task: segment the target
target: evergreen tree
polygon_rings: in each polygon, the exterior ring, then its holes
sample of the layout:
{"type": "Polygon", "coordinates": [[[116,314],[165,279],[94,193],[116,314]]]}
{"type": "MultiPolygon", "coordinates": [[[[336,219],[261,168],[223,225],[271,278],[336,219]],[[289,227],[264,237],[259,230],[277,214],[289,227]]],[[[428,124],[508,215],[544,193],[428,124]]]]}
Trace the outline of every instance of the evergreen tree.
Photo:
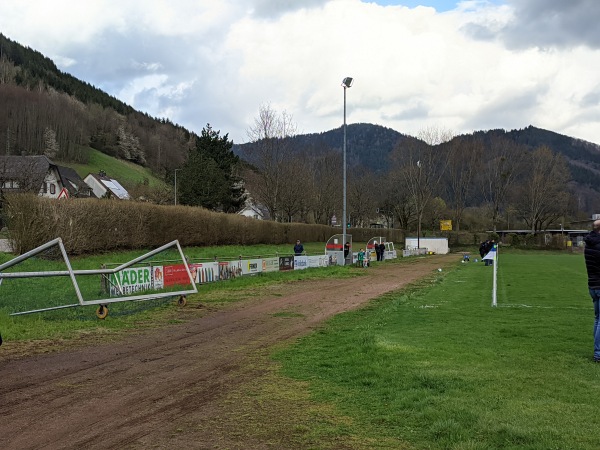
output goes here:
{"type": "Polygon", "coordinates": [[[220,131],[214,131],[208,123],[196,140],[196,146],[191,149],[187,160],[178,177],[178,183],[179,203],[187,205],[202,206],[214,210],[226,212],[233,212],[240,208],[244,200],[243,189],[240,178],[236,174],[239,158],[232,152],[233,142],[228,140],[228,133],[220,137],[220,131]]]}

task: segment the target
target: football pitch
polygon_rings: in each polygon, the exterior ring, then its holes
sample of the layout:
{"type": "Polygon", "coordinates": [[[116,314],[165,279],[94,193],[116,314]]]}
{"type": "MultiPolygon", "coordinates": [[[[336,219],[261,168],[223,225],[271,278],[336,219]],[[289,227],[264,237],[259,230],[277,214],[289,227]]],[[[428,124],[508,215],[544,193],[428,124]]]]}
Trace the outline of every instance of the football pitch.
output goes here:
{"type": "Polygon", "coordinates": [[[550,252],[501,252],[498,261],[497,307],[492,307],[492,268],[480,262],[459,263],[454,270],[437,272],[428,280],[403,291],[387,295],[361,310],[340,315],[329,322],[326,328],[303,339],[294,346],[277,354],[286,375],[308,382],[315,400],[334,405],[340,416],[352,418],[346,424],[348,434],[374,448],[494,449],[513,448],[544,449],[600,449],[600,437],[591,428],[592,420],[597,416],[600,393],[600,365],[592,362],[592,336],[593,312],[582,255],[550,252]]]}

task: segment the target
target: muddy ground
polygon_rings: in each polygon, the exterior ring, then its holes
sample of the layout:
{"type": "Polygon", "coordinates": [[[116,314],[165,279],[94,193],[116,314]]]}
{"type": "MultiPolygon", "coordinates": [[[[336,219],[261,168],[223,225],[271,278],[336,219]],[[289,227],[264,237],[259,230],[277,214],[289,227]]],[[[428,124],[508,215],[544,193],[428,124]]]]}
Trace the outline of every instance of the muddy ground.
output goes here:
{"type": "MultiPolygon", "coordinates": [[[[181,323],[137,333],[127,333],[114,342],[99,341],[97,336],[79,343],[44,354],[44,346],[9,342],[0,347],[0,449],[60,449],[115,448],[226,449],[299,448],[289,437],[299,429],[293,425],[299,423],[308,428],[311,419],[303,409],[273,399],[272,408],[252,405],[251,392],[265,392],[277,366],[268,356],[272,349],[310,332],[334,315],[360,306],[384,293],[398,289],[456,261],[456,255],[433,255],[407,265],[383,264],[368,269],[365,276],[339,280],[302,281],[264,289],[263,294],[226,306],[202,311],[191,304],[179,312],[181,323]]],[[[332,439],[324,448],[354,448],[362,446],[348,441],[332,439]]]]}

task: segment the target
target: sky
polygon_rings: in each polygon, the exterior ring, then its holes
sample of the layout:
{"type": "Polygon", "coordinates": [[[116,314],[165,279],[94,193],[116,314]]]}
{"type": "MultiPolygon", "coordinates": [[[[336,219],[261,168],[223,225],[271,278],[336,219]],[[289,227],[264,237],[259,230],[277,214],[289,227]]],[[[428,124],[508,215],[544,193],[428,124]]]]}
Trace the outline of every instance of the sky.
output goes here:
{"type": "Polygon", "coordinates": [[[600,1],[596,0],[115,0],[1,0],[0,33],[53,59],[60,69],[99,88],[153,117],[166,118],[198,134],[207,123],[237,143],[245,143],[262,106],[291,116],[300,134],[328,131],[343,125],[343,78],[354,77],[354,85],[346,91],[346,123],[373,123],[415,136],[427,129],[438,129],[458,134],[491,129],[520,129],[531,125],[600,144],[600,1]]]}

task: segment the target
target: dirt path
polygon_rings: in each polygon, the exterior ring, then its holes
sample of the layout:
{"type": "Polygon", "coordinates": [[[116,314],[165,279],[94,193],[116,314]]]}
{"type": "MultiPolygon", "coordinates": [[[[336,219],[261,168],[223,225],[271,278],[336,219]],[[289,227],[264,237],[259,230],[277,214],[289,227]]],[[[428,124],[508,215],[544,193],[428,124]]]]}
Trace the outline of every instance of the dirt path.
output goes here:
{"type": "Polygon", "coordinates": [[[368,275],[344,280],[324,280],[292,283],[268,292],[268,296],[247,300],[183,323],[125,338],[120,342],[79,348],[50,354],[18,358],[2,358],[3,351],[9,352],[11,343],[7,342],[0,349],[0,449],[119,448],[186,448],[201,449],[224,448],[284,448],[283,444],[274,447],[271,442],[245,441],[226,427],[206,427],[201,424],[219,423],[223,400],[244,380],[261,377],[268,363],[258,364],[252,359],[275,345],[305,334],[335,314],[355,308],[382,294],[399,288],[457,260],[455,255],[435,255],[409,265],[384,264],[368,269],[368,275]]]}

